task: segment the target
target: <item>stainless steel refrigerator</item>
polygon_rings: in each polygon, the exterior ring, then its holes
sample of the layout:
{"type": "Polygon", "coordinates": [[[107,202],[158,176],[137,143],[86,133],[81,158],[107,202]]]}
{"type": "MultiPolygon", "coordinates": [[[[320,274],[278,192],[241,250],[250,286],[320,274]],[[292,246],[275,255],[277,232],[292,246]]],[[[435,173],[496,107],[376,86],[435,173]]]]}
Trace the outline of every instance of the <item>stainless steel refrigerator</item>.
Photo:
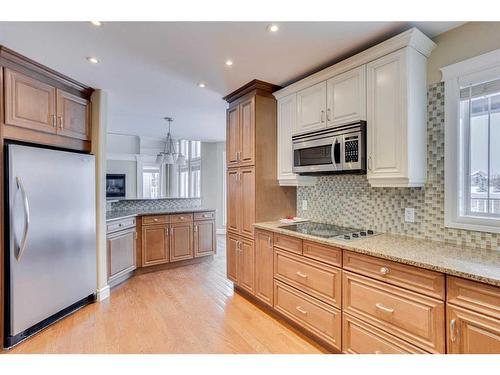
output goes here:
{"type": "Polygon", "coordinates": [[[87,303],[95,300],[96,282],[96,225],[95,202],[95,157],[90,155],[17,144],[7,144],[5,152],[6,176],[6,221],[8,225],[6,255],[6,331],[5,344],[8,348],[87,303]]]}

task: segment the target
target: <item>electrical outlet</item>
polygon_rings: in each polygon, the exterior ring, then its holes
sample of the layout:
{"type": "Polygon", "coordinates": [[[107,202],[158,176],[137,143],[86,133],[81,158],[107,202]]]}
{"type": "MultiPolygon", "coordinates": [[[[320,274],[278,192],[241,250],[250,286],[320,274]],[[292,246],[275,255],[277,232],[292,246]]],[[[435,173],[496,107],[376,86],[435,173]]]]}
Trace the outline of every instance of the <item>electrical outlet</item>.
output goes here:
{"type": "Polygon", "coordinates": [[[414,223],[415,221],[415,209],[413,208],[405,208],[405,222],[414,223]]]}
{"type": "Polygon", "coordinates": [[[302,210],[306,211],[308,208],[308,204],[307,200],[302,200],[302,210]]]}

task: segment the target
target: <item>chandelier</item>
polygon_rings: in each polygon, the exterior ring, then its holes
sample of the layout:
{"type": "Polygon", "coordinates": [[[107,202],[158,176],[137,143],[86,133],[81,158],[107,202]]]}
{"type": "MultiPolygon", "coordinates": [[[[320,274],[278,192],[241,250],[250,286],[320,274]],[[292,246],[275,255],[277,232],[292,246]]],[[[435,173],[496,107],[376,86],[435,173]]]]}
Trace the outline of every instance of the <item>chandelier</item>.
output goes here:
{"type": "Polygon", "coordinates": [[[173,165],[174,164],[180,165],[184,165],[186,161],[185,157],[180,151],[176,153],[176,149],[174,141],[172,138],[170,130],[171,130],[171,123],[174,118],[168,117],[163,118],[168,122],[168,131],[164,151],[157,154],[156,163],[173,165]]]}

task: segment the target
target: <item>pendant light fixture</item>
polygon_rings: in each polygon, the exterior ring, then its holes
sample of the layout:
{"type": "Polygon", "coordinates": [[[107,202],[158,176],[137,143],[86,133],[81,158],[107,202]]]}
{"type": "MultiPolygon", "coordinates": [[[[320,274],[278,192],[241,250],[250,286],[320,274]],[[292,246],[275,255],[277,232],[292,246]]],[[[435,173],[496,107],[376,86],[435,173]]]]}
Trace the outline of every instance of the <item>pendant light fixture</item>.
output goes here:
{"type": "Polygon", "coordinates": [[[178,152],[176,151],[175,142],[171,135],[171,123],[174,118],[168,117],[163,118],[168,122],[168,131],[164,151],[159,153],[156,158],[156,163],[161,164],[166,164],[171,165],[175,164],[180,165],[184,165],[186,161],[185,157],[180,151],[178,152]]]}

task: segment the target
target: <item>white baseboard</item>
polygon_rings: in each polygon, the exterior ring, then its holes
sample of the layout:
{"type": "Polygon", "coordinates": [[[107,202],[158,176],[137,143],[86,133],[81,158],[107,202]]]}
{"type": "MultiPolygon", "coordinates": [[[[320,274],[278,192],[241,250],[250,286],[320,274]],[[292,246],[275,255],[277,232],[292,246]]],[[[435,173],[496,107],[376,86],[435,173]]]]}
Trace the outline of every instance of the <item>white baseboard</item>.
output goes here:
{"type": "Polygon", "coordinates": [[[110,289],[109,285],[106,285],[105,287],[98,289],[97,290],[97,299],[99,302],[109,298],[110,294],[110,289]]]}
{"type": "Polygon", "coordinates": [[[216,232],[217,235],[225,235],[226,233],[226,229],[217,229],[216,232]]]}

